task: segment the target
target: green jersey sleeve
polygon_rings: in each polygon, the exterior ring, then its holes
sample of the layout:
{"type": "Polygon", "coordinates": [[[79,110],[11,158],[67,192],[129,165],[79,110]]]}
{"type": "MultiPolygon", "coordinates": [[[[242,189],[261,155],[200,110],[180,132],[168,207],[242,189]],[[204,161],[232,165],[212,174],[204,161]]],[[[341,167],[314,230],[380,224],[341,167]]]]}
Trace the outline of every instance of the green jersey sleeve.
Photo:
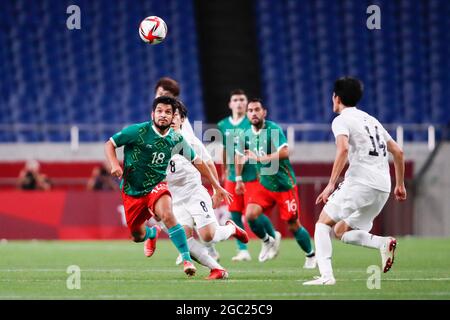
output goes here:
{"type": "Polygon", "coordinates": [[[110,140],[114,145],[115,147],[119,147],[130,144],[134,143],[138,137],[139,131],[139,126],[137,125],[132,125],[123,129],[119,132],[113,135],[110,139],[110,140]]]}
{"type": "Polygon", "coordinates": [[[275,149],[274,152],[278,151],[283,147],[288,145],[286,136],[285,135],[283,131],[280,126],[279,128],[277,125],[270,129],[272,130],[274,130],[269,133],[270,134],[273,145],[275,149]]]}

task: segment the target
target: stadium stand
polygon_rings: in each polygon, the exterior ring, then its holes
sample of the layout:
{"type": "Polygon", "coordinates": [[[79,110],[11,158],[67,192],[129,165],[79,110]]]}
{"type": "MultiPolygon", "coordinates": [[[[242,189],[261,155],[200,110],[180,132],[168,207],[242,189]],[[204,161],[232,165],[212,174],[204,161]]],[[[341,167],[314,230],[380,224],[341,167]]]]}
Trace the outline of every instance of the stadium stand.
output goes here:
{"type": "Polygon", "coordinates": [[[65,142],[69,140],[67,125],[89,125],[96,130],[80,130],[80,141],[85,142],[106,140],[118,127],[96,126],[100,124],[122,124],[145,121],[153,94],[154,85],[159,77],[169,75],[177,79],[182,87],[182,98],[188,106],[194,119],[203,120],[202,94],[199,76],[199,68],[193,7],[190,1],[173,0],[163,1],[93,1],[83,0],[76,3],[81,9],[81,30],[69,30],[66,26],[66,21],[69,16],[65,11],[72,2],[47,0],[31,1],[2,1],[0,13],[0,69],[2,76],[0,87],[0,142],[38,142],[42,141],[65,142]],[[169,36],[163,46],[154,46],[151,51],[139,38],[138,27],[146,12],[156,12],[167,22],[169,36]]]}
{"type": "MultiPolygon", "coordinates": [[[[33,1],[2,1],[0,13],[0,73],[0,142],[67,142],[70,138],[70,125],[80,126],[80,142],[103,141],[125,124],[146,120],[155,82],[161,76],[169,75],[179,80],[182,87],[182,98],[189,107],[191,120],[205,120],[200,73],[200,66],[193,1],[172,0],[164,1],[77,1],[82,13],[81,30],[67,30],[65,9],[73,3],[66,1],[41,0],[33,1]],[[169,24],[169,36],[163,45],[149,48],[139,39],[137,28],[144,12],[157,12],[169,24]]],[[[450,117],[444,94],[450,91],[449,55],[450,1],[442,0],[413,2],[406,0],[351,1],[313,0],[304,1],[288,0],[257,0],[255,4],[263,96],[269,109],[269,117],[277,122],[329,124],[333,117],[330,94],[334,79],[346,74],[362,78],[367,90],[360,106],[387,124],[424,124],[443,125],[450,122],[450,117]],[[381,30],[359,31],[366,28],[367,8],[371,3],[381,6],[381,30]]],[[[310,130],[294,134],[299,141],[332,141],[330,130],[310,130]]],[[[425,141],[428,135],[425,131],[405,131],[405,141],[425,141]]]]}
{"type": "MultiPolygon", "coordinates": [[[[360,105],[384,123],[417,123],[446,124],[450,119],[447,106],[444,100],[444,92],[450,90],[448,30],[450,30],[450,2],[443,0],[412,2],[407,0],[395,1],[329,1],[325,0],[305,1],[286,0],[280,1],[261,0],[255,2],[260,48],[260,59],[264,96],[272,118],[279,121],[289,118],[291,122],[329,123],[333,118],[330,93],[335,79],[346,74],[355,76],[363,80],[367,91],[360,105]],[[377,4],[381,9],[381,29],[362,33],[360,28],[366,28],[367,6],[377,4]]],[[[330,139],[327,132],[309,132],[297,137],[304,141],[330,139]]],[[[407,133],[406,139],[414,141],[426,141],[426,132],[407,133]]]]}

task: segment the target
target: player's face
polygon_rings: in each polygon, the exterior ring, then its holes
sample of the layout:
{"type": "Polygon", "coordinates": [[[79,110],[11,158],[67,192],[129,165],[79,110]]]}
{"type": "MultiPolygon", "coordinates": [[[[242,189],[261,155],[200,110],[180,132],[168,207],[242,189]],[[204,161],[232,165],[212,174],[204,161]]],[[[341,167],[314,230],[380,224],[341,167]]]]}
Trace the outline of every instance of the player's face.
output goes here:
{"type": "Polygon", "coordinates": [[[155,94],[155,98],[157,98],[161,96],[165,96],[174,97],[174,96],[170,91],[166,90],[162,87],[158,87],[155,94]]]}
{"type": "Polygon", "coordinates": [[[156,107],[152,115],[153,117],[153,121],[156,127],[162,130],[169,128],[172,122],[173,118],[173,110],[171,105],[167,104],[159,103],[156,107]]]}
{"type": "Polygon", "coordinates": [[[171,128],[176,131],[180,130],[183,122],[183,120],[180,115],[178,110],[176,110],[173,117],[171,125],[171,128]]]}
{"type": "Polygon", "coordinates": [[[266,111],[259,102],[252,102],[248,104],[247,111],[247,116],[250,121],[253,125],[258,127],[264,120],[266,116],[266,111]]]}
{"type": "Polygon", "coordinates": [[[245,109],[248,101],[246,95],[232,95],[230,99],[229,106],[229,107],[234,113],[243,114],[245,113],[245,109]]]}

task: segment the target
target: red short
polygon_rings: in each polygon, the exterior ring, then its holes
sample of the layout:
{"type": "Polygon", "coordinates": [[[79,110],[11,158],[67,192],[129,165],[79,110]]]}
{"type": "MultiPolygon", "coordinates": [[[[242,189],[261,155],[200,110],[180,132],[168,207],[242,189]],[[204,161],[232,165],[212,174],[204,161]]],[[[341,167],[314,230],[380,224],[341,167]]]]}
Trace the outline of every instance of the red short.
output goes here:
{"type": "Polygon", "coordinates": [[[254,188],[249,195],[248,204],[252,203],[259,205],[263,208],[263,212],[266,212],[270,209],[276,204],[278,205],[281,219],[287,221],[299,218],[300,214],[300,203],[298,195],[298,187],[296,186],[292,189],[287,191],[279,192],[270,191],[258,182],[256,186],[252,187],[254,188]]]}
{"type": "Polygon", "coordinates": [[[128,195],[122,192],[122,196],[127,224],[128,227],[131,232],[136,232],[140,231],[142,226],[147,220],[151,218],[155,203],[165,194],[171,195],[166,182],[161,182],[149,193],[145,195],[140,197],[136,197],[128,195]]]}
{"type": "Polygon", "coordinates": [[[225,180],[224,187],[228,192],[232,194],[233,200],[228,207],[228,212],[240,212],[241,214],[245,214],[245,209],[248,202],[249,197],[248,197],[251,192],[256,188],[259,183],[256,181],[244,182],[245,190],[246,190],[243,195],[237,195],[235,192],[236,182],[228,181],[230,180],[225,180]]]}

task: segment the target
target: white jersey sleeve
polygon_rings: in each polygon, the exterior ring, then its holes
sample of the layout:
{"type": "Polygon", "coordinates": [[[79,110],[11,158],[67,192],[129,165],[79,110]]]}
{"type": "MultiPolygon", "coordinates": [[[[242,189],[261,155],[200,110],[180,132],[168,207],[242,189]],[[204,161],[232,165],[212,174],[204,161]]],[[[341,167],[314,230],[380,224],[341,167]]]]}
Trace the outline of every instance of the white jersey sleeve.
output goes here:
{"type": "Polygon", "coordinates": [[[393,140],[393,138],[391,136],[384,127],[380,124],[380,127],[382,131],[382,134],[384,138],[385,142],[387,142],[391,140],[393,140]]]}
{"type": "Polygon", "coordinates": [[[340,135],[346,135],[348,138],[349,136],[349,127],[347,123],[345,122],[345,118],[340,115],[333,120],[332,125],[332,130],[335,137],[336,138],[340,135]]]}
{"type": "Polygon", "coordinates": [[[211,156],[205,147],[202,143],[198,138],[194,136],[189,140],[188,141],[200,159],[205,162],[208,161],[212,160],[212,158],[211,156]]]}

